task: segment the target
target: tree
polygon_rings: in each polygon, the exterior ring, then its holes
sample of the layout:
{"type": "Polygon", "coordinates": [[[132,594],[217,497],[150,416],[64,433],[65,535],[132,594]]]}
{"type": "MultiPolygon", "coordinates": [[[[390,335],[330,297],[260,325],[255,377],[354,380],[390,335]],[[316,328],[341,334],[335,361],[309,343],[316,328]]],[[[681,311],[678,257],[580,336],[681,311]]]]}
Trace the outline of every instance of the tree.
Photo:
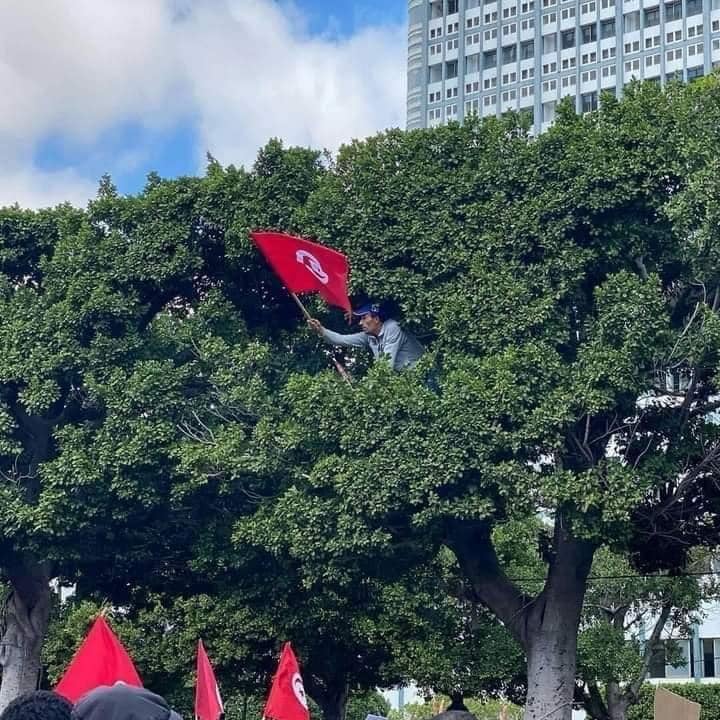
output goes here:
{"type": "MultiPolygon", "coordinates": [[[[583,617],[583,627],[579,639],[579,674],[582,690],[581,698],[588,715],[598,720],[625,720],[629,707],[638,702],[643,683],[648,676],[652,660],[659,654],[672,664],[683,665],[686,661],[667,637],[690,635],[690,625],[699,621],[702,613],[702,603],[716,597],[716,583],[708,576],[674,576],[662,575],[647,577],[636,574],[626,559],[602,548],[596,555],[592,571],[598,578],[589,584],[583,617]]],[[[698,557],[690,566],[691,570],[697,571],[707,566],[706,558],[698,557]]]]}
{"type": "Polygon", "coordinates": [[[12,208],[0,211],[0,334],[4,349],[0,364],[0,575],[12,587],[3,615],[1,710],[15,695],[36,686],[50,606],[49,578],[59,576],[122,603],[156,590],[201,588],[192,563],[203,563],[203,535],[214,532],[229,537],[228,515],[248,507],[247,487],[226,488],[211,477],[183,478],[174,451],[181,428],[192,433],[194,420],[214,409],[215,377],[206,375],[204,355],[230,350],[212,369],[234,379],[234,397],[219,400],[239,407],[234,440],[237,452],[266,401],[262,383],[302,357],[286,351],[289,298],[266,287],[268,274],[250,250],[245,231],[251,226],[286,222],[313,187],[322,170],[317,152],[284,148],[276,141],[263,148],[251,173],[210,163],[206,177],[163,182],[152,176],[143,194],[121,198],[107,177],[86,213],[66,207],[35,213],[12,208]]]}
{"type": "Polygon", "coordinates": [[[522,646],[528,662],[527,720],[568,718],[573,701],[578,630],[593,554],[606,543],[628,548],[636,565],[646,570],[683,567],[689,547],[718,542],[717,493],[718,428],[707,419],[717,394],[719,277],[713,261],[718,237],[711,220],[720,191],[715,165],[720,96],[717,77],[686,87],[631,86],[621,102],[607,96],[599,112],[581,118],[565,107],[553,129],[533,140],[511,118],[409,133],[392,131],[345,147],[300,214],[304,230],[350,254],[355,289],[396,300],[408,323],[424,329],[433,351],[415,371],[395,374],[378,362],[351,390],[326,374],[300,376],[289,381],[274,415],[279,447],[271,449],[293,473],[291,487],[271,502],[275,523],[290,539],[291,551],[315,561],[325,575],[352,555],[375,552],[384,545],[417,539],[453,550],[476,598],[492,610],[522,646]],[[529,596],[505,572],[492,537],[495,526],[539,513],[549,520],[552,530],[538,539],[549,569],[543,588],[529,596]],[[434,360],[442,365],[439,393],[425,386],[424,375],[434,360]],[[668,372],[688,379],[667,386],[668,372]]]}

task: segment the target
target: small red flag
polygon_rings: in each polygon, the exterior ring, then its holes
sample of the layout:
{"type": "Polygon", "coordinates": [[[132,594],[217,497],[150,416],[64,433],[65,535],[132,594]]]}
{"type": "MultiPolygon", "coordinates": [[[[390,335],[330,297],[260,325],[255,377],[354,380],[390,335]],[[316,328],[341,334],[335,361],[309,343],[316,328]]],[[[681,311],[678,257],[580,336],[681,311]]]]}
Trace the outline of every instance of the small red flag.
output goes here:
{"type": "Polygon", "coordinates": [[[347,288],[349,268],[347,257],[338,251],[302,238],[283,233],[271,232],[251,232],[250,236],[287,288],[293,293],[318,292],[328,303],[343,308],[350,313],[351,309],[347,288]]]}
{"type": "Polygon", "coordinates": [[[224,709],[214,672],[202,642],[199,639],[197,651],[197,671],[195,705],[195,716],[197,720],[217,720],[223,715],[224,709]]]}
{"type": "Polygon", "coordinates": [[[110,686],[120,681],[132,686],[142,687],[142,683],[132,661],[127,652],[102,616],[98,616],[54,691],[75,703],[84,694],[97,687],[104,685],[110,686]]]}
{"type": "Polygon", "coordinates": [[[283,646],[279,663],[263,714],[264,718],[268,718],[272,720],[309,720],[310,717],[303,682],[299,672],[299,665],[289,642],[283,646]]]}

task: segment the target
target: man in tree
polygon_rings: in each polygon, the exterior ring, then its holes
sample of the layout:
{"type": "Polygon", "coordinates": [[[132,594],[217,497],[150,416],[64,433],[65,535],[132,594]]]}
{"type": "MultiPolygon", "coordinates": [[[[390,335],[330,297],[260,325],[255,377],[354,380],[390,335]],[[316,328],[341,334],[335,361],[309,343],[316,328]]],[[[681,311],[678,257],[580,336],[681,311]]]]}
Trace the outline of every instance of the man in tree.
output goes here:
{"type": "Polygon", "coordinates": [[[368,302],[353,312],[354,316],[358,317],[362,331],[358,333],[342,334],[331,331],[323,327],[319,320],[313,318],[308,320],[309,326],[328,343],[348,347],[368,347],[375,358],[387,355],[394,370],[401,370],[415,365],[424,352],[424,348],[414,335],[401,327],[397,321],[386,317],[382,307],[376,303],[368,302]]]}

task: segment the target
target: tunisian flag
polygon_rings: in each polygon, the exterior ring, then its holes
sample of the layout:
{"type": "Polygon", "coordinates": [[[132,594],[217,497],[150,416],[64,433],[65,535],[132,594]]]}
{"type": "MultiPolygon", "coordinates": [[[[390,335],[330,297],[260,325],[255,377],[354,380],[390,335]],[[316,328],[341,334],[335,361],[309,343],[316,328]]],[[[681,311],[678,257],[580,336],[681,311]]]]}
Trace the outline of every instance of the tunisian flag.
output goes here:
{"type": "Polygon", "coordinates": [[[263,713],[263,717],[272,720],[309,720],[310,717],[302,679],[300,675],[298,663],[289,641],[283,647],[277,671],[273,679],[273,683],[263,713]]]}
{"type": "Polygon", "coordinates": [[[350,313],[351,305],[348,296],[347,285],[349,266],[347,257],[338,251],[302,238],[283,233],[254,231],[250,233],[251,238],[290,292],[294,293],[317,292],[330,304],[341,307],[350,313]]]}
{"type": "Polygon", "coordinates": [[[197,651],[197,671],[195,705],[195,716],[197,720],[217,720],[223,715],[224,709],[214,672],[202,642],[199,639],[197,651]]]}
{"type": "Polygon", "coordinates": [[[127,652],[102,616],[98,616],[54,691],[75,703],[84,693],[103,685],[113,685],[119,680],[131,686],[142,687],[142,683],[132,661],[127,652]]]}

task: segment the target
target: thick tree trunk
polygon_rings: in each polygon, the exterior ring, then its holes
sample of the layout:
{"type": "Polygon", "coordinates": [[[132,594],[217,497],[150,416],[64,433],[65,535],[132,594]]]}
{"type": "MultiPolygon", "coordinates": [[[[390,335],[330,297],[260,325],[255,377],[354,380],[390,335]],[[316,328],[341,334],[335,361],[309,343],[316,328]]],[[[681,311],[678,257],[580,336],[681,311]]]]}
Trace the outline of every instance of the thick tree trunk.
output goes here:
{"type": "Polygon", "coordinates": [[[0,664],[2,668],[2,680],[0,686],[0,713],[17,696],[37,688],[41,669],[40,655],[48,624],[51,600],[48,569],[44,565],[25,561],[22,566],[10,573],[12,591],[4,607],[4,631],[0,644],[0,664]]]}
{"type": "Polygon", "coordinates": [[[340,689],[335,689],[325,693],[320,698],[315,698],[323,713],[324,720],[345,720],[347,702],[348,698],[347,685],[340,689]]]}
{"type": "Polygon", "coordinates": [[[527,656],[528,689],[524,716],[526,720],[562,720],[571,717],[575,678],[577,637],[578,625],[572,621],[573,603],[555,599],[546,604],[545,615],[542,624],[531,633],[527,656]],[[566,611],[569,618],[565,620],[566,611]]]}
{"type": "Polygon", "coordinates": [[[626,720],[627,712],[630,703],[630,699],[625,691],[621,688],[617,682],[609,682],[607,686],[607,707],[610,720],[626,720]]]}
{"type": "Polygon", "coordinates": [[[527,596],[505,576],[492,544],[490,528],[482,523],[458,523],[449,528],[447,543],[455,553],[479,600],[488,606],[506,626],[526,651],[528,666],[528,689],[524,720],[570,720],[574,698],[578,631],[588,575],[595,547],[589,543],[572,538],[564,527],[560,516],[556,520],[552,556],[544,589],[534,599],[527,596]]]}

